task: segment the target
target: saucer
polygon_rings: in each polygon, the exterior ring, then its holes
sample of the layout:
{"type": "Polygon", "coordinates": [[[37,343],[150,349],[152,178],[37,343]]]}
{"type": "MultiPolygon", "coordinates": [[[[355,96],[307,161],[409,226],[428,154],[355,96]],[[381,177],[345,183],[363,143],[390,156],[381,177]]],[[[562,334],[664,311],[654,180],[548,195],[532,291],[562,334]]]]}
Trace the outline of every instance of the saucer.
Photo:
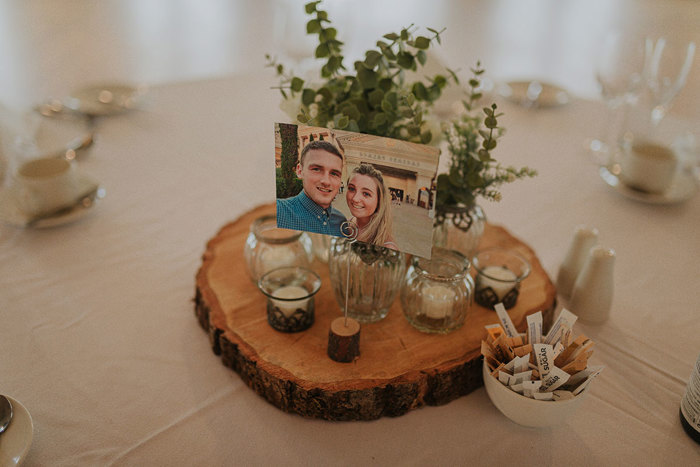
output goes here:
{"type": "Polygon", "coordinates": [[[81,114],[64,112],[55,112],[49,115],[43,111],[44,107],[40,106],[36,110],[41,116],[39,120],[35,137],[35,142],[38,153],[42,155],[65,157],[70,160],[77,152],[82,152],[94,143],[94,134],[92,124],[89,118],[81,114]]]}
{"type": "Polygon", "coordinates": [[[5,396],[12,403],[13,415],[11,422],[4,433],[0,434],[0,465],[5,466],[17,466],[21,464],[28,453],[33,437],[33,422],[28,410],[18,401],[9,396],[5,396]]]}
{"type": "Polygon", "coordinates": [[[66,107],[90,116],[101,116],[114,115],[138,107],[145,92],[145,88],[121,84],[107,84],[87,87],[76,90],[66,99],[65,103],[66,107]]]}
{"type": "Polygon", "coordinates": [[[499,94],[508,100],[524,107],[552,107],[564,105],[570,102],[570,97],[567,91],[560,87],[553,84],[536,80],[530,80],[528,81],[516,81],[508,82],[500,87],[499,94]]]}
{"type": "Polygon", "coordinates": [[[685,201],[693,197],[698,189],[697,184],[693,175],[686,171],[678,171],[668,190],[662,193],[651,193],[632,188],[621,181],[619,177],[609,171],[607,167],[599,167],[599,174],[606,184],[613,188],[618,193],[630,199],[651,204],[673,204],[685,201]]]}
{"type": "Polygon", "coordinates": [[[88,177],[81,175],[78,180],[81,195],[77,197],[75,204],[38,217],[23,211],[20,207],[18,201],[20,196],[19,187],[15,183],[0,192],[0,221],[18,227],[27,228],[46,228],[58,226],[74,222],[87,215],[106,194],[105,189],[88,177]]]}

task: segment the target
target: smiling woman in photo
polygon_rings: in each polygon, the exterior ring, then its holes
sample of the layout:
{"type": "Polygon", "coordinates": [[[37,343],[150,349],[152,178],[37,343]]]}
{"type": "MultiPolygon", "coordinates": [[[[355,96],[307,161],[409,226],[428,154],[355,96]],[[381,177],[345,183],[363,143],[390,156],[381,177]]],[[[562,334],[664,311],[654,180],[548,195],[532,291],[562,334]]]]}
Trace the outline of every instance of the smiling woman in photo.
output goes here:
{"type": "Polygon", "coordinates": [[[363,164],[355,168],[347,183],[346,200],[352,216],[351,221],[358,226],[357,240],[360,241],[393,249],[398,249],[392,234],[392,220],[390,200],[381,172],[368,164],[363,164]]]}

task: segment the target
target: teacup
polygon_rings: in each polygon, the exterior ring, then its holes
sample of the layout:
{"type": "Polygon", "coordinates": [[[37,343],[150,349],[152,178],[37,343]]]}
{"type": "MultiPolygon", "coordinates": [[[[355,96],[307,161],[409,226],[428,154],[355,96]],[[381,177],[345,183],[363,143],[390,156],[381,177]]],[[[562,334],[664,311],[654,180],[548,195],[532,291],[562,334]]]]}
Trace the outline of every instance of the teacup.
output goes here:
{"type": "Polygon", "coordinates": [[[630,187],[651,193],[663,193],[669,188],[676,174],[678,167],[678,159],[672,148],[648,141],[640,141],[633,144],[623,154],[621,160],[621,180],[630,187]]]}
{"type": "Polygon", "coordinates": [[[18,169],[15,176],[15,180],[18,185],[20,195],[19,206],[26,214],[37,216],[50,213],[73,204],[77,201],[81,193],[76,169],[72,163],[65,159],[59,158],[39,158],[23,163],[18,169]]]}

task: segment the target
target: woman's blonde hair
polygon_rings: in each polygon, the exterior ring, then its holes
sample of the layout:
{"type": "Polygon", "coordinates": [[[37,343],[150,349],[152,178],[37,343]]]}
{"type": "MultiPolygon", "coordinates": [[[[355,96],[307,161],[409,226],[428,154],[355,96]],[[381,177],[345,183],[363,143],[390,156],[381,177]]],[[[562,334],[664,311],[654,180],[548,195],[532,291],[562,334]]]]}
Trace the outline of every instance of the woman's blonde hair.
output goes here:
{"type": "Polygon", "coordinates": [[[356,240],[381,246],[389,241],[393,241],[392,228],[392,220],[390,198],[383,179],[382,173],[371,165],[363,163],[354,169],[348,180],[348,186],[353,175],[365,175],[375,179],[377,186],[377,207],[370,220],[358,236],[356,240]]]}

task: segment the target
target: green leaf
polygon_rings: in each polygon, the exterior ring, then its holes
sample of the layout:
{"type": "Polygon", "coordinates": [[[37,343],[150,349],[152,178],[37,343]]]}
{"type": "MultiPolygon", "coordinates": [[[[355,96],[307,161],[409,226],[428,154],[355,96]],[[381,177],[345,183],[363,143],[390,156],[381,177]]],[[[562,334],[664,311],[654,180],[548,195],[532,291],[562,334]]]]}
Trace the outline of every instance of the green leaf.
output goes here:
{"type": "Polygon", "coordinates": [[[407,128],[409,135],[414,136],[416,136],[420,134],[420,127],[416,125],[410,124],[408,126],[407,124],[407,128]]]}
{"type": "Polygon", "coordinates": [[[396,56],[389,46],[382,48],[380,47],[382,51],[382,54],[388,59],[392,61],[396,60],[396,56]]]}
{"type": "Polygon", "coordinates": [[[297,118],[297,121],[301,122],[299,123],[304,123],[308,122],[308,120],[306,116],[304,114],[300,113],[299,113],[296,118],[297,118]]]}
{"type": "Polygon", "coordinates": [[[351,104],[347,104],[343,109],[342,112],[350,118],[350,119],[357,120],[361,117],[361,114],[359,110],[355,105],[351,104]]]}
{"type": "Polygon", "coordinates": [[[409,106],[413,106],[415,102],[415,96],[411,93],[410,93],[406,95],[406,101],[409,106]]]}
{"type": "Polygon", "coordinates": [[[319,11],[321,10],[317,11],[317,17],[319,20],[320,21],[328,21],[328,16],[326,11],[319,11]]]}
{"type": "Polygon", "coordinates": [[[420,50],[416,53],[416,57],[418,61],[421,65],[425,65],[425,64],[427,61],[427,55],[425,51],[424,50],[420,50]]]}
{"type": "Polygon", "coordinates": [[[447,83],[447,80],[444,76],[440,75],[436,75],[433,80],[433,83],[439,87],[441,89],[445,87],[447,83]]]}
{"type": "Polygon", "coordinates": [[[427,38],[423,36],[420,36],[416,38],[414,42],[414,46],[419,49],[428,49],[430,45],[430,39],[427,38]]]}
{"type": "Polygon", "coordinates": [[[350,120],[345,130],[354,132],[358,132],[361,130],[360,129],[357,122],[354,120],[350,120]]]}
{"type": "Polygon", "coordinates": [[[387,122],[387,117],[385,113],[379,113],[375,114],[374,121],[374,125],[377,126],[381,125],[387,122]]]}
{"type": "Polygon", "coordinates": [[[448,68],[446,68],[446,69],[452,78],[454,80],[455,84],[459,84],[460,82],[458,77],[454,71],[448,68]]]}
{"type": "Polygon", "coordinates": [[[388,100],[392,107],[397,107],[398,105],[398,95],[395,91],[391,91],[387,93],[386,92],[385,99],[388,100]]]}
{"type": "Polygon", "coordinates": [[[419,125],[423,122],[422,121],[423,113],[417,113],[416,114],[413,118],[414,118],[413,122],[419,125]]]}
{"type": "Polygon", "coordinates": [[[482,109],[484,113],[488,116],[493,116],[493,112],[490,108],[486,107],[485,107],[482,109]]]}
{"type": "Polygon", "coordinates": [[[315,10],[316,12],[316,5],[321,2],[319,1],[316,1],[308,3],[305,6],[305,12],[308,14],[312,14],[315,10]]]}
{"type": "Polygon", "coordinates": [[[488,117],[484,120],[484,124],[487,128],[492,129],[497,127],[497,122],[496,118],[492,117],[488,117]]]}
{"type": "Polygon", "coordinates": [[[478,132],[485,140],[490,138],[490,133],[484,130],[479,129],[478,132]]]}
{"type": "Polygon", "coordinates": [[[436,30],[429,27],[426,27],[426,28],[429,32],[433,32],[432,33],[437,35],[438,34],[440,33],[436,30]]]}
{"type": "Polygon", "coordinates": [[[389,78],[382,78],[379,82],[377,86],[385,92],[386,92],[390,91],[393,85],[393,81],[389,78]]]}
{"type": "Polygon", "coordinates": [[[326,87],[321,87],[323,88],[318,89],[317,93],[321,95],[322,95],[323,99],[324,102],[329,103],[333,98],[332,92],[326,87]]]}
{"type": "Polygon", "coordinates": [[[335,39],[330,39],[324,42],[329,46],[329,50],[332,50],[336,52],[340,53],[341,49],[341,45],[344,43],[340,41],[335,39]]]}
{"type": "Polygon", "coordinates": [[[426,88],[424,84],[420,82],[415,82],[412,88],[412,92],[418,100],[427,100],[428,96],[428,93],[426,88]]]}
{"type": "Polygon", "coordinates": [[[420,136],[420,139],[423,144],[427,144],[431,141],[432,137],[432,134],[430,130],[426,130],[422,132],[420,136]]]}
{"type": "Polygon", "coordinates": [[[370,50],[366,52],[366,57],[364,62],[367,67],[373,69],[378,63],[382,56],[382,54],[381,53],[376,51],[377,50],[370,50]]]}
{"type": "Polygon", "coordinates": [[[322,30],[321,29],[321,25],[319,21],[315,19],[313,19],[308,22],[306,26],[307,32],[307,34],[312,34],[317,33],[322,30]]]}
{"type": "Polygon", "coordinates": [[[348,126],[349,122],[349,118],[344,115],[337,119],[336,127],[340,129],[344,129],[348,126]]]}
{"type": "Polygon", "coordinates": [[[439,86],[435,85],[433,85],[428,88],[428,96],[427,100],[431,102],[433,102],[439,98],[441,94],[441,90],[439,86]]]}
{"type": "Polygon", "coordinates": [[[305,81],[297,77],[293,77],[291,81],[291,90],[294,92],[298,92],[302,90],[304,82],[305,81]]]}
{"type": "Polygon", "coordinates": [[[316,48],[315,53],[315,57],[318,58],[322,58],[326,57],[330,55],[330,51],[327,43],[322,43],[316,48]]]}
{"type": "Polygon", "coordinates": [[[381,105],[382,100],[384,96],[384,92],[380,89],[374,89],[368,96],[368,100],[372,107],[377,107],[381,105]]]}
{"type": "Polygon", "coordinates": [[[389,33],[382,36],[386,39],[391,41],[395,41],[399,39],[399,35],[398,35],[395,33],[389,33]]]}
{"type": "Polygon", "coordinates": [[[377,74],[373,71],[362,66],[357,71],[357,77],[361,84],[364,89],[371,89],[376,87],[377,83],[377,74]]]}
{"type": "Polygon", "coordinates": [[[448,178],[449,184],[455,187],[459,188],[463,187],[464,183],[464,179],[460,175],[459,171],[454,168],[452,168],[449,173],[448,178]]]}
{"type": "Polygon", "coordinates": [[[478,152],[479,160],[483,162],[486,162],[490,160],[490,155],[487,149],[480,149],[478,152]]]}
{"type": "Polygon", "coordinates": [[[321,31],[320,37],[321,41],[327,41],[335,39],[335,38],[337,34],[337,30],[334,28],[326,28],[321,31]]]}
{"type": "Polygon", "coordinates": [[[414,62],[414,57],[411,53],[403,51],[405,52],[399,52],[397,58],[397,62],[399,66],[405,69],[409,69],[413,66],[414,62]]]}
{"type": "Polygon", "coordinates": [[[313,89],[308,88],[304,88],[302,94],[302,104],[306,106],[308,106],[313,103],[315,99],[316,93],[313,89]]]}
{"type": "Polygon", "coordinates": [[[390,113],[394,112],[395,108],[387,99],[383,99],[381,103],[381,108],[384,112],[389,113],[390,113]]]}
{"type": "Polygon", "coordinates": [[[278,75],[279,75],[283,74],[284,70],[284,68],[282,64],[278,64],[276,70],[278,75]]]}
{"type": "Polygon", "coordinates": [[[407,29],[405,28],[401,30],[401,40],[406,41],[407,41],[409,37],[409,33],[407,29]]]}

